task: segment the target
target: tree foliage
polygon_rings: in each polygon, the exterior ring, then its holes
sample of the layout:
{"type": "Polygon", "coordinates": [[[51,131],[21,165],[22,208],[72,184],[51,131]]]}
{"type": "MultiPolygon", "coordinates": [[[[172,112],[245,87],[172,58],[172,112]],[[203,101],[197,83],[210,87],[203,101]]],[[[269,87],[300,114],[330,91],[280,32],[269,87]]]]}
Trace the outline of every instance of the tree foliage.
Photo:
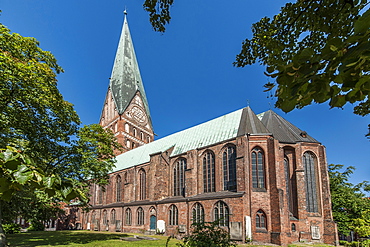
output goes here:
{"type": "MultiPolygon", "coordinates": [[[[115,162],[113,148],[121,149],[111,130],[105,130],[100,126],[96,124],[80,127],[80,120],[71,103],[64,100],[57,87],[56,75],[63,71],[52,54],[41,49],[36,38],[24,37],[11,31],[0,23],[0,169],[0,233],[1,231],[1,212],[11,209],[11,201],[30,200],[36,203],[50,203],[38,195],[67,201],[77,197],[87,203],[87,189],[90,183],[107,184],[107,174],[112,168],[115,162]]],[[[20,211],[23,207],[17,207],[20,211]]]]}
{"type": "MultiPolygon", "coordinates": [[[[353,113],[364,116],[370,113],[370,20],[370,10],[365,8],[369,4],[368,0],[298,0],[294,3],[288,2],[278,14],[271,18],[265,17],[252,25],[253,37],[243,42],[241,52],[236,57],[235,66],[242,67],[256,63],[267,66],[266,74],[275,80],[264,85],[267,91],[274,90],[277,98],[276,106],[286,112],[291,111],[295,108],[302,108],[313,103],[321,103],[328,102],[330,107],[342,107],[347,103],[355,104],[353,113]]],[[[149,12],[151,22],[155,31],[165,32],[165,26],[171,19],[169,10],[174,1],[158,0],[146,0],[143,8],[149,12]]]]}
{"type": "Polygon", "coordinates": [[[370,113],[370,25],[370,10],[363,10],[368,3],[364,0],[349,1],[345,0],[312,0],[288,3],[282,8],[280,13],[271,18],[265,17],[253,25],[253,38],[244,40],[241,53],[237,57],[235,65],[240,67],[258,62],[267,66],[267,75],[276,79],[276,83],[269,83],[264,86],[270,91],[277,84],[276,93],[277,99],[276,106],[287,112],[297,108],[301,108],[312,103],[323,103],[329,101],[330,107],[342,107],[347,103],[357,103],[353,113],[364,116],[370,113]]]}
{"type": "Polygon", "coordinates": [[[335,165],[331,164],[329,167],[330,185],[332,204],[333,219],[337,224],[339,232],[346,236],[349,236],[351,229],[356,231],[361,228],[355,228],[355,226],[361,227],[361,225],[365,219],[365,212],[369,212],[370,208],[370,199],[365,197],[364,191],[370,191],[370,187],[367,182],[363,182],[356,185],[349,183],[349,177],[354,172],[355,168],[351,166],[347,167],[344,171],[340,171],[343,169],[343,165],[335,165]]]}

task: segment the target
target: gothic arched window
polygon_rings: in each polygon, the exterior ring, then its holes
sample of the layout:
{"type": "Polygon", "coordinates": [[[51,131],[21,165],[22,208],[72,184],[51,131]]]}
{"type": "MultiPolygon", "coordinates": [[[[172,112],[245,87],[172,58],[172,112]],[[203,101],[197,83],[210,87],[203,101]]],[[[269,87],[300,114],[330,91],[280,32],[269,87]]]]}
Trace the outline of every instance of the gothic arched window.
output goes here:
{"type": "Polygon", "coordinates": [[[264,210],[258,210],[256,214],[256,228],[268,229],[267,228],[266,216],[265,213],[262,211],[264,210]]]}
{"type": "Polygon", "coordinates": [[[103,202],[103,187],[101,186],[97,186],[97,204],[102,204],[103,202]]]}
{"type": "Polygon", "coordinates": [[[203,178],[204,192],[215,192],[215,167],[214,154],[211,152],[209,151],[204,155],[203,160],[203,178]]]}
{"type": "Polygon", "coordinates": [[[235,191],[237,190],[236,177],[236,151],[235,147],[231,146],[228,146],[223,153],[223,170],[224,186],[224,190],[235,191]]]}
{"type": "Polygon", "coordinates": [[[113,226],[116,222],[116,213],[115,209],[112,209],[111,214],[111,220],[110,222],[113,226]]]}
{"type": "Polygon", "coordinates": [[[306,199],[307,211],[310,212],[318,212],[318,207],[317,188],[317,180],[316,167],[316,163],[315,165],[316,158],[314,154],[310,152],[305,152],[303,156],[303,164],[305,173],[306,193],[306,199]]]}
{"type": "Polygon", "coordinates": [[[171,205],[169,209],[169,225],[178,225],[178,209],[175,205],[171,205]]]}
{"type": "Polygon", "coordinates": [[[116,181],[116,202],[120,202],[122,198],[121,199],[122,189],[122,184],[121,177],[118,175],[117,174],[116,181]]]}
{"type": "Polygon", "coordinates": [[[146,199],[146,173],[144,169],[140,169],[139,174],[139,199],[142,200],[146,199]]]}
{"type": "Polygon", "coordinates": [[[219,226],[229,226],[229,209],[227,205],[227,204],[222,201],[218,201],[215,206],[214,211],[214,220],[219,222],[219,226]]]}
{"type": "Polygon", "coordinates": [[[266,188],[265,183],[265,172],[264,155],[262,149],[258,148],[254,148],[251,155],[252,159],[252,180],[253,188],[266,188]]]}
{"type": "Polygon", "coordinates": [[[127,208],[125,212],[125,224],[127,225],[131,225],[132,223],[131,224],[132,220],[132,216],[131,209],[129,208],[127,208]]]}
{"type": "Polygon", "coordinates": [[[107,225],[108,224],[107,217],[107,212],[105,209],[103,212],[103,225],[107,225]]]}
{"type": "Polygon", "coordinates": [[[137,225],[144,225],[144,211],[140,206],[137,211],[137,225]]]}
{"type": "Polygon", "coordinates": [[[184,195],[185,185],[185,178],[186,160],[184,159],[179,159],[176,163],[174,167],[173,177],[174,179],[174,196],[181,196],[179,195],[186,196],[184,195]]]}
{"type": "Polygon", "coordinates": [[[204,222],[204,210],[203,206],[199,203],[195,203],[195,205],[193,207],[192,211],[192,215],[193,223],[200,223],[204,222]]]}

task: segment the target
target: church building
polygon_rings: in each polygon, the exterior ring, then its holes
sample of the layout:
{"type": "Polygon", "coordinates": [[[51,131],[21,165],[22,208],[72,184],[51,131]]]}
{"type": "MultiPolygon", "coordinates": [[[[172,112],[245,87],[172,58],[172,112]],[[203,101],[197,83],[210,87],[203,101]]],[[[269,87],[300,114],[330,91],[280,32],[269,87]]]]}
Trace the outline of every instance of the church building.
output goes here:
{"type": "Polygon", "coordinates": [[[318,141],[271,110],[256,115],[249,106],[155,141],[151,116],[129,29],[126,14],[100,121],[100,125],[113,131],[118,141],[125,147],[123,152],[117,152],[115,169],[109,175],[109,184],[104,189],[96,185],[91,187],[91,211],[79,213],[78,220],[82,229],[102,231],[137,233],[162,233],[179,237],[190,233],[192,223],[218,221],[219,225],[228,230],[232,239],[238,241],[254,240],[261,242],[283,245],[301,241],[335,244],[337,240],[336,225],[332,218],[331,204],[325,147],[318,141]]]}

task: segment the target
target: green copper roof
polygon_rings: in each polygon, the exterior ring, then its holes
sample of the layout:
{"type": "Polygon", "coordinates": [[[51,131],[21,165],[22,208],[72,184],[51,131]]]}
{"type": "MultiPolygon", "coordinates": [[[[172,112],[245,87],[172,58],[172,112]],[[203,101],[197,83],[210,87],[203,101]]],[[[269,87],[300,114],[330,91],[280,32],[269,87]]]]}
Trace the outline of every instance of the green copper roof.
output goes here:
{"type": "Polygon", "coordinates": [[[135,53],[134,48],[129,29],[126,14],[125,15],[124,21],[114,63],[110,80],[110,87],[118,112],[121,116],[126,109],[135,95],[138,90],[141,95],[145,108],[147,114],[149,118],[150,125],[152,124],[151,122],[149,108],[138,64],[135,53]]]}
{"type": "Polygon", "coordinates": [[[281,142],[288,142],[292,143],[299,142],[318,142],[295,126],[281,117],[271,110],[260,114],[257,117],[250,107],[246,107],[193,127],[184,130],[126,152],[116,157],[117,161],[114,171],[117,171],[137,165],[143,164],[150,161],[150,155],[165,151],[173,148],[170,157],[185,153],[188,151],[201,148],[241,136],[246,135],[272,135],[281,142]]]}
{"type": "Polygon", "coordinates": [[[174,148],[170,156],[175,156],[197,148],[199,148],[237,137],[240,121],[242,115],[243,109],[241,109],[225,115],[201,124],[157,140],[134,149],[120,155],[116,157],[117,161],[115,171],[121,170],[126,168],[145,163],[150,162],[150,154],[166,151],[172,147],[174,148]]]}

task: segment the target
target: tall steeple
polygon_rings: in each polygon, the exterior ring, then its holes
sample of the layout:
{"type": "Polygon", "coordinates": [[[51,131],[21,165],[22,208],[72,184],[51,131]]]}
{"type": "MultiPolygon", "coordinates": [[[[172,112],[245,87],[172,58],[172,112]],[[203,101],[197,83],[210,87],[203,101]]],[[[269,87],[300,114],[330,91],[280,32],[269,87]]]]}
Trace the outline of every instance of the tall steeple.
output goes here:
{"type": "Polygon", "coordinates": [[[112,71],[108,90],[100,120],[100,124],[104,127],[111,128],[120,143],[128,150],[152,141],[154,136],[150,114],[149,107],[144,88],[129,29],[127,19],[127,14],[125,10],[124,21],[118,46],[112,71]]]}

